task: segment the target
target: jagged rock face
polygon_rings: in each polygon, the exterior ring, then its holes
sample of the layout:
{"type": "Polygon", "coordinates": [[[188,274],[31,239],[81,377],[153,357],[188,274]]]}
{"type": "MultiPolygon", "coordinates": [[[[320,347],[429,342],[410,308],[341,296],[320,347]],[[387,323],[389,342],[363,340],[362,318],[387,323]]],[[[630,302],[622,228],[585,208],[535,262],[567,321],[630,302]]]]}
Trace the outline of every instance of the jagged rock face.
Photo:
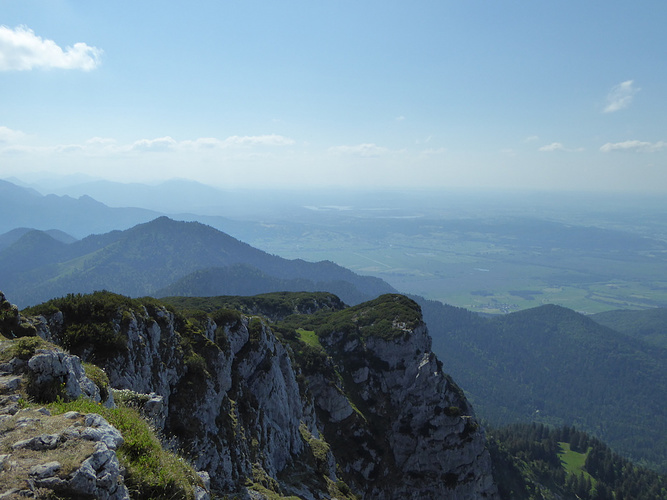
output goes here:
{"type": "Polygon", "coordinates": [[[60,351],[38,349],[32,357],[27,361],[27,369],[33,379],[31,385],[34,392],[43,392],[56,381],[61,381],[63,394],[69,401],[83,395],[96,402],[101,402],[100,390],[86,375],[79,358],[60,351]]]}
{"type": "MultiPolygon", "coordinates": [[[[274,477],[303,451],[304,441],[298,427],[303,423],[315,431],[313,407],[302,401],[294,369],[286,349],[263,323],[244,317],[238,324],[222,326],[217,335],[225,339],[222,348],[214,343],[218,326],[208,318],[204,338],[199,339],[196,356],[189,358],[184,354],[183,339],[177,331],[177,320],[171,312],[161,308],[152,315],[145,310],[133,312],[116,322],[115,329],[123,333],[127,341],[126,348],[100,363],[108,375],[111,387],[143,393],[152,393],[162,399],[161,411],[153,420],[165,434],[175,440],[173,445],[189,454],[196,469],[208,471],[214,488],[227,491],[237,489],[243,478],[252,476],[253,466],[259,465],[268,476],[274,477]]],[[[57,316],[42,323],[52,328],[39,330],[42,336],[57,340],[61,336],[62,318],[57,316]]]]}
{"type": "MultiPolygon", "coordinates": [[[[497,498],[485,439],[463,394],[445,374],[431,351],[430,337],[422,321],[408,326],[394,323],[401,335],[379,336],[350,336],[335,330],[320,339],[330,357],[328,366],[304,376],[293,363],[291,350],[278,340],[266,323],[253,316],[217,324],[208,316],[201,320],[199,334],[182,335],[190,327],[166,308],[156,307],[150,312],[144,307],[123,312],[113,322],[113,330],[124,337],[125,346],[100,360],[112,387],[148,394],[144,406],[173,446],[189,454],[195,468],[209,472],[212,488],[225,493],[247,492],[244,485],[249,478],[272,489],[304,498],[351,498],[333,485],[343,478],[355,492],[368,499],[497,498]],[[305,481],[317,471],[318,481],[305,481]],[[308,378],[300,386],[296,377],[308,378]]],[[[67,318],[57,312],[37,325],[41,336],[57,341],[62,338],[67,318]]]]}
{"type": "Polygon", "coordinates": [[[442,367],[431,350],[431,341],[424,323],[392,340],[375,337],[349,339],[337,331],[321,341],[334,355],[346,385],[333,391],[333,381],[318,380],[311,386],[327,440],[332,444],[334,453],[343,463],[351,482],[369,499],[441,499],[497,498],[497,490],[492,479],[490,457],[485,448],[485,437],[460,389],[442,371],[442,367]]]}

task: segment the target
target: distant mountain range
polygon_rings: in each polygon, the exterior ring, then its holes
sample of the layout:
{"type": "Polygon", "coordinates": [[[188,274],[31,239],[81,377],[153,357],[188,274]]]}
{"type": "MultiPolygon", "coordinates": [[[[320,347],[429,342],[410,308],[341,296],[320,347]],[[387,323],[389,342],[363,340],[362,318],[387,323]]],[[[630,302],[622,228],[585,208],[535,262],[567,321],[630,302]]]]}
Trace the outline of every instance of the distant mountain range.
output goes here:
{"type": "MultiPolygon", "coordinates": [[[[156,185],[149,185],[137,183],[124,183],[101,180],[94,180],[62,186],[51,190],[54,194],[76,198],[84,196],[89,196],[111,207],[136,207],[169,214],[184,212],[207,213],[212,209],[218,211],[222,208],[229,206],[237,200],[230,199],[229,194],[218,189],[185,179],[172,179],[156,185]]],[[[38,185],[38,189],[49,187],[38,185]]]]}
{"type": "MultiPolygon", "coordinates": [[[[35,189],[18,181],[0,180],[0,235],[21,228],[28,228],[46,231],[57,230],[78,239],[94,234],[101,234],[114,230],[124,230],[164,215],[183,221],[198,221],[245,240],[247,236],[256,234],[267,228],[253,219],[258,213],[275,212],[275,207],[294,202],[290,193],[274,194],[270,197],[262,191],[237,190],[223,191],[191,181],[181,180],[170,180],[156,186],[141,184],[128,184],[105,181],[91,181],[63,186],[54,180],[54,185],[34,184],[44,192],[59,193],[43,195],[35,189]]],[[[14,238],[18,233],[7,235],[7,240],[14,238]]]]}
{"type": "Polygon", "coordinates": [[[79,241],[65,243],[42,231],[28,231],[0,252],[0,284],[13,301],[23,307],[70,293],[84,293],[104,289],[132,296],[161,295],[200,295],[199,287],[205,288],[207,293],[217,295],[253,294],[273,291],[277,288],[304,291],[329,291],[338,294],[347,304],[355,304],[383,293],[396,292],[393,288],[378,278],[360,276],[331,262],[312,263],[301,260],[289,260],[263,252],[211,227],[195,222],[176,222],[164,216],[127,230],[89,236],[79,241]]]}
{"type": "MultiPolygon", "coordinates": [[[[28,232],[34,231],[34,229],[28,228],[17,228],[0,235],[0,250],[1,250],[10,246],[16,242],[28,232]]],[[[44,231],[45,233],[54,239],[63,243],[72,243],[77,239],[62,231],[55,229],[44,231]]]]}
{"type": "Polygon", "coordinates": [[[153,219],[161,214],[157,212],[136,208],[111,208],[86,195],[76,199],[68,196],[42,195],[34,189],[22,187],[7,181],[0,180],[0,234],[22,227],[44,230],[58,229],[79,239],[90,234],[107,232],[114,229],[127,228],[153,219]]]}
{"type": "MultiPolygon", "coordinates": [[[[574,425],[607,441],[613,448],[662,470],[667,470],[667,376],[667,334],[664,328],[667,313],[664,309],[613,312],[587,317],[558,306],[546,306],[488,319],[467,310],[413,296],[421,306],[434,342],[434,351],[444,363],[444,369],[468,392],[480,416],[497,425],[517,420],[574,425]]],[[[0,180],[0,288],[11,301],[23,307],[63,295],[104,289],[132,296],[186,296],[251,295],[275,291],[330,291],[349,304],[355,304],[395,290],[381,279],[360,276],[333,263],[283,259],[254,248],[210,226],[194,222],[178,222],[142,209],[110,208],[88,197],[43,196],[31,189],[0,180]],[[99,230],[106,225],[124,230],[99,230]]]]}

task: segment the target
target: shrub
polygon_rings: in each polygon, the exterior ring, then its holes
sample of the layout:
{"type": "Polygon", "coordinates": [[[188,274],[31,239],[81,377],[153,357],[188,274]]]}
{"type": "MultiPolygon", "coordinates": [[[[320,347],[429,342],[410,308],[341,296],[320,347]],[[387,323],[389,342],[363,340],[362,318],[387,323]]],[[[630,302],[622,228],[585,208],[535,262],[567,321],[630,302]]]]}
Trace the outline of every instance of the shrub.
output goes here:
{"type": "Polygon", "coordinates": [[[123,350],[127,348],[127,340],[125,336],[120,333],[115,332],[109,323],[86,322],[88,323],[74,323],[69,325],[63,333],[61,341],[63,348],[74,354],[81,355],[89,348],[92,352],[92,359],[95,361],[102,361],[114,356],[123,350]]]}
{"type": "Polygon", "coordinates": [[[18,359],[26,360],[30,359],[35,353],[36,349],[44,347],[47,343],[39,337],[23,337],[16,341],[11,352],[13,356],[20,358],[18,359]]]}

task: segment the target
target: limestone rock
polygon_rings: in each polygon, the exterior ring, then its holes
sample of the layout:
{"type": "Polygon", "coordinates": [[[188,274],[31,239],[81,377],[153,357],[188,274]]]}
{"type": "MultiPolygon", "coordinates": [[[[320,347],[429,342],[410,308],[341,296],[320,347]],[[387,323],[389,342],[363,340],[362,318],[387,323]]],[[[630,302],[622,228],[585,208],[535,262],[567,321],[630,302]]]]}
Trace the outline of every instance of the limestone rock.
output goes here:
{"type": "MultiPolygon", "coordinates": [[[[159,306],[122,311],[110,326],[124,338],[125,347],[104,357],[103,366],[118,399],[132,397],[165,437],[165,445],[190,452],[189,458],[197,469],[207,472],[212,489],[247,498],[266,498],[262,493],[245,488],[252,483],[275,493],[297,495],[302,498],[352,498],[347,494],[329,492],[343,478],[362,499],[498,499],[483,432],[462,392],[443,372],[431,349],[431,342],[425,324],[391,324],[397,335],[356,337],[337,330],[320,339],[327,352],[330,370],[304,375],[293,364],[291,350],[276,337],[268,323],[256,317],[244,317],[229,324],[216,325],[210,317],[201,318],[201,329],[185,339],[184,326],[173,312],[159,306]]],[[[84,433],[74,426],[63,435],[97,436],[96,452],[71,480],[86,495],[103,484],[108,498],[124,498],[114,459],[115,436],[91,424],[84,433]]],[[[77,391],[76,377],[77,368],[59,357],[40,352],[27,363],[36,377],[61,378],[72,395],[77,391]]],[[[40,336],[58,341],[68,319],[57,313],[39,323],[40,336]]],[[[203,500],[208,494],[205,482],[195,495],[203,500]]],[[[85,384],[78,383],[78,389],[84,394],[85,384]]]]}
{"type": "Polygon", "coordinates": [[[61,391],[66,399],[76,399],[82,394],[96,402],[101,402],[100,392],[97,386],[85,375],[85,371],[79,358],[61,351],[38,349],[28,362],[28,368],[32,376],[31,389],[33,393],[48,399],[54,399],[61,391]]]}
{"type": "Polygon", "coordinates": [[[116,454],[101,440],[96,446],[94,453],[82,463],[81,467],[73,473],[66,486],[61,488],[68,490],[77,495],[89,495],[93,498],[104,500],[120,500],[129,499],[129,493],[126,487],[121,483],[121,469],[116,454]]]}
{"type": "Polygon", "coordinates": [[[338,360],[341,369],[351,373],[344,389],[333,391],[336,381],[331,380],[328,386],[320,381],[311,386],[324,424],[324,433],[353,483],[367,499],[499,498],[491,473],[490,457],[485,447],[484,434],[463,394],[444,373],[431,349],[431,342],[425,324],[420,324],[391,339],[371,335],[361,341],[351,340],[335,331],[323,341],[332,351],[340,353],[338,360]],[[332,408],[343,408],[350,396],[357,402],[361,415],[333,412],[332,408]]]}

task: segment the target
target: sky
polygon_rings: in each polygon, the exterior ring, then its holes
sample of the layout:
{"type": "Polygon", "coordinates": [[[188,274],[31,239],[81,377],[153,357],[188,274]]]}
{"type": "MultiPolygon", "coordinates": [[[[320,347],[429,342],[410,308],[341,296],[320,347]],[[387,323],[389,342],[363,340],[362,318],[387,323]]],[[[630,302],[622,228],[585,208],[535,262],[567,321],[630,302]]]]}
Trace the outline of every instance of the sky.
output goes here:
{"type": "Polygon", "coordinates": [[[630,1],[456,1],[328,0],[155,2],[151,0],[107,2],[0,0],[0,177],[25,179],[73,174],[126,182],[157,182],[171,178],[186,178],[220,187],[488,188],[544,190],[667,192],[667,4],[664,0],[630,1]]]}

